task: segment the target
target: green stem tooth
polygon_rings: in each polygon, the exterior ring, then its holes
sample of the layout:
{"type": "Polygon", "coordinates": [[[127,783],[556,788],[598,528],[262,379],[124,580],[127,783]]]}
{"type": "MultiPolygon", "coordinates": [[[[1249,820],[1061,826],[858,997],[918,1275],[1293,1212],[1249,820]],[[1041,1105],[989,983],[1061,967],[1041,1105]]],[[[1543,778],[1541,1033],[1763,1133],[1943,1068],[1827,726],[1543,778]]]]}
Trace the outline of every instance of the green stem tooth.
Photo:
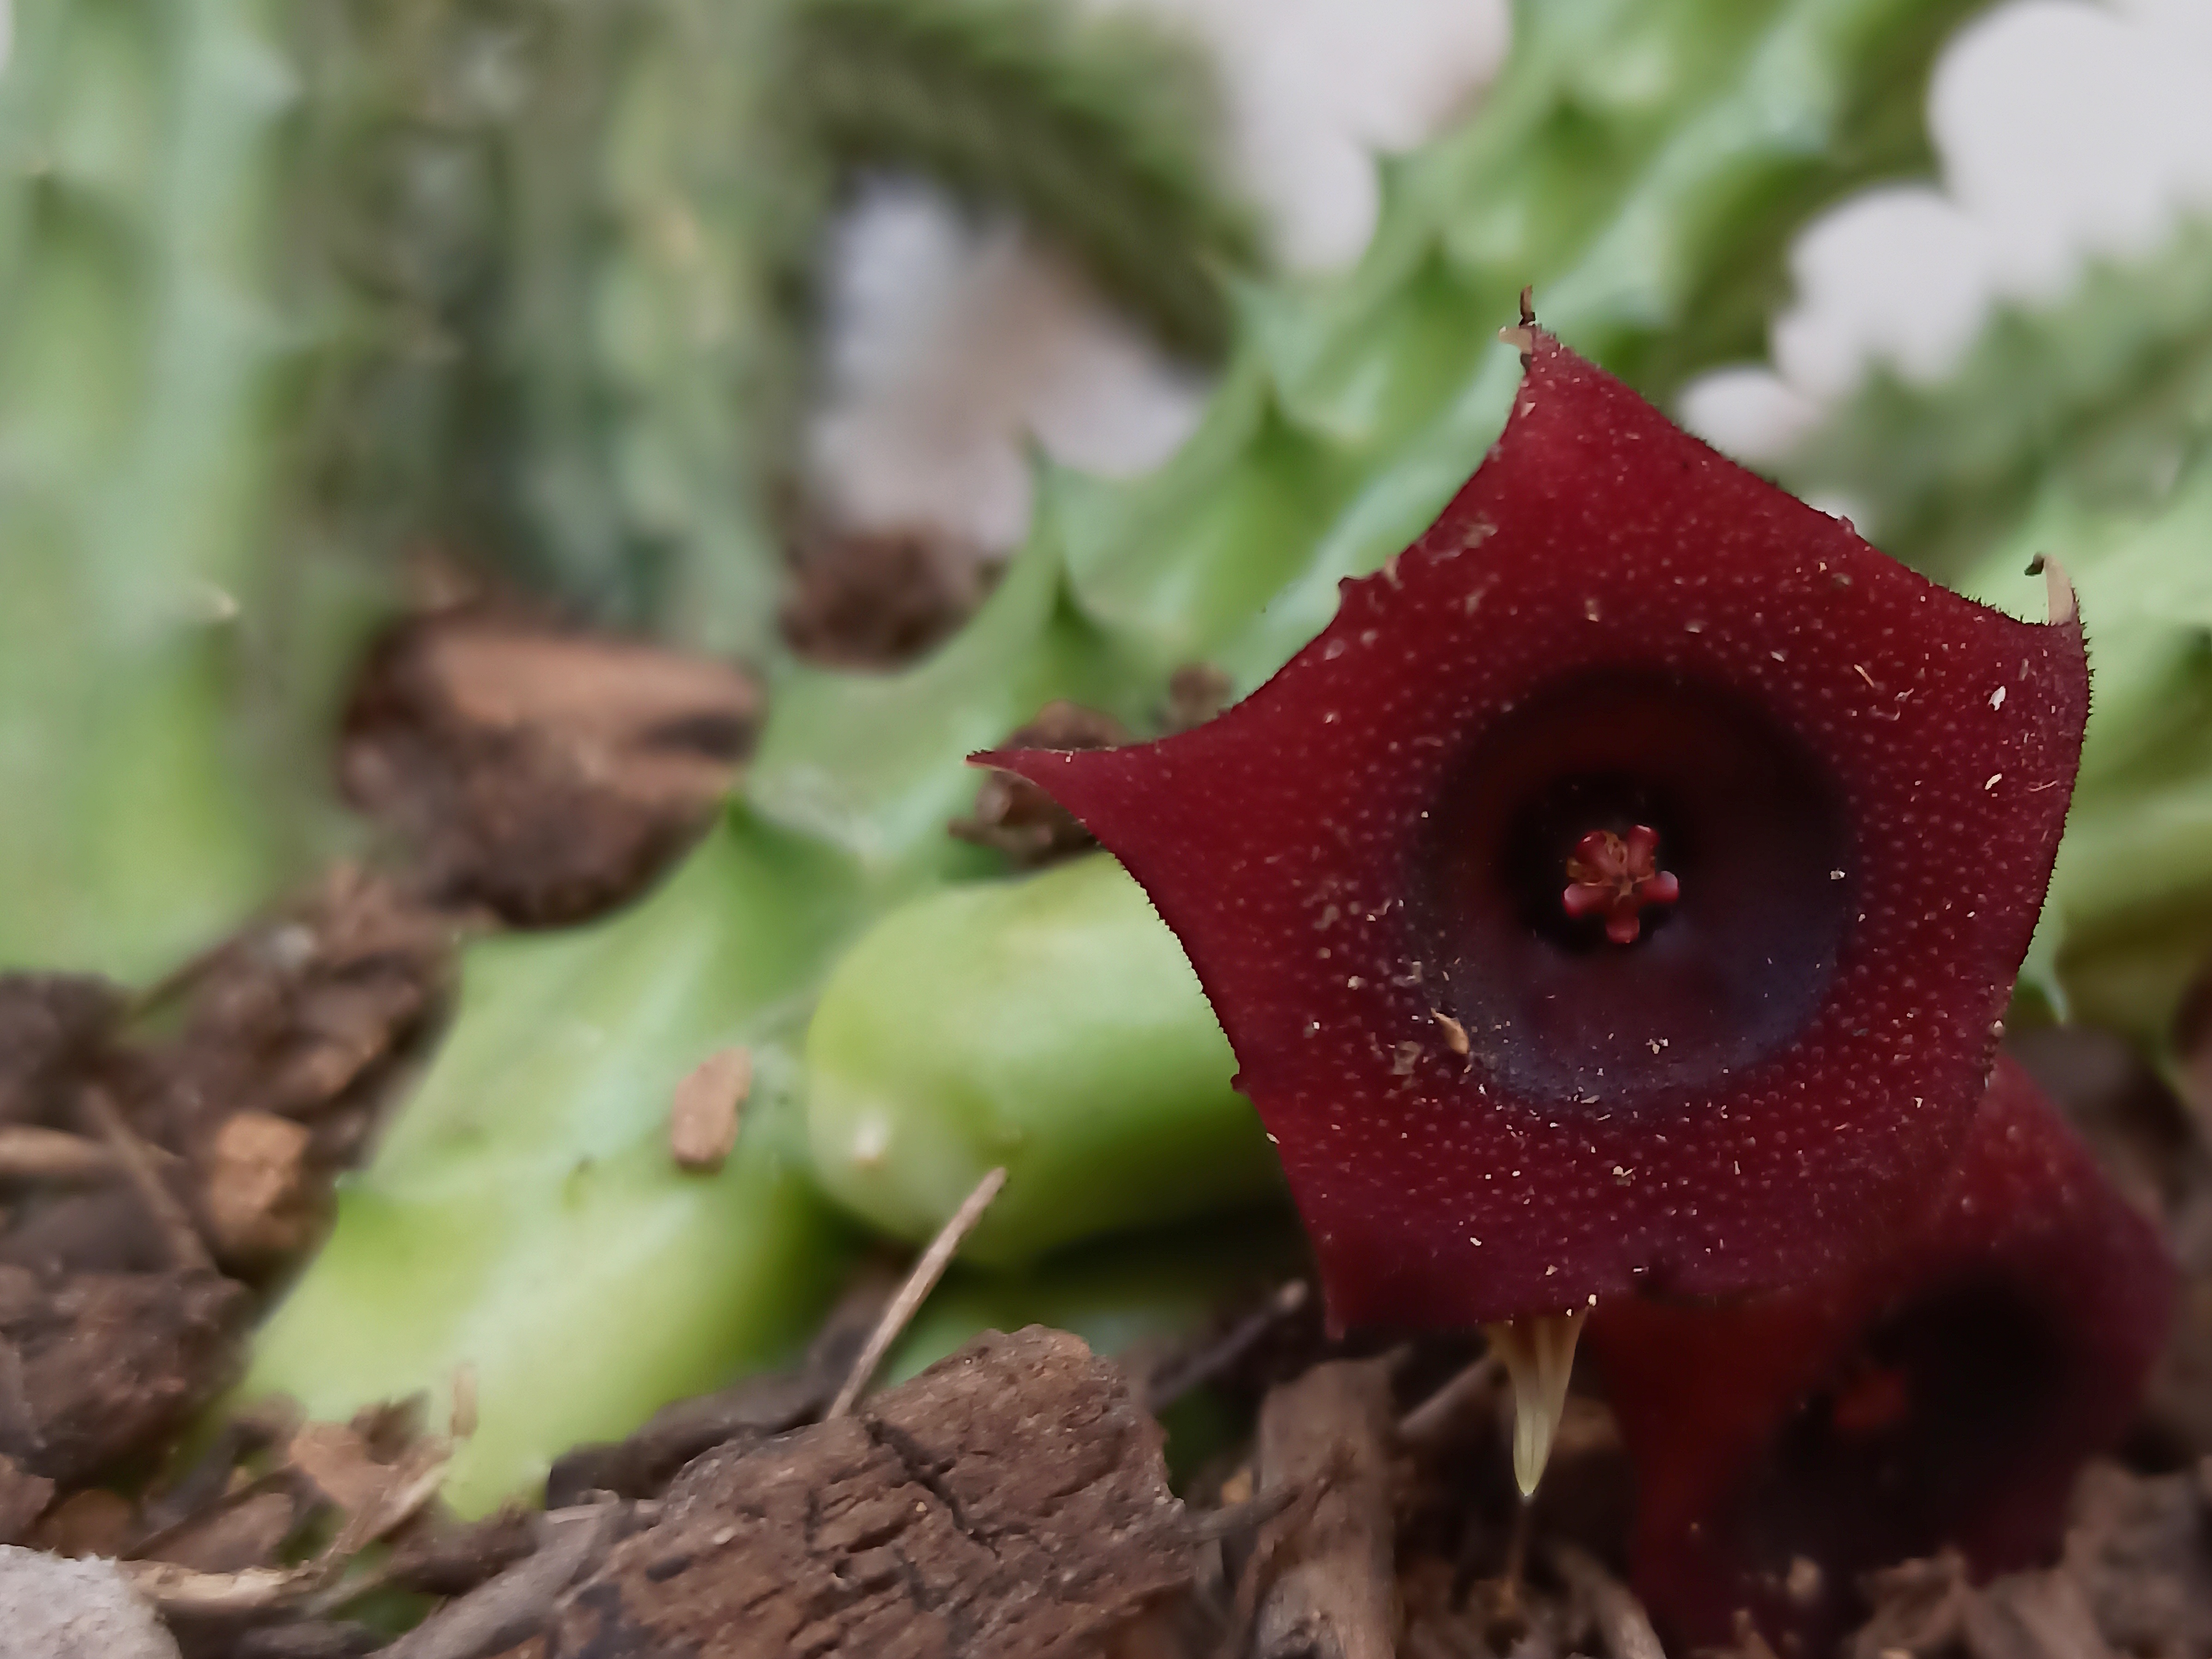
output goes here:
{"type": "Polygon", "coordinates": [[[2126,264],[2096,264],[2061,301],[2036,307],[2000,306],[1954,367],[1934,386],[1909,382],[1881,366],[1779,465],[1783,482],[1799,493],[1846,499],[1863,530],[1893,554],[1946,580],[1968,573],[2033,510],[2052,513],[2062,498],[2088,510],[2156,501],[2191,447],[2212,424],[2212,220],[2183,223],[2158,252],[2126,264]],[[2071,494],[2055,497],[2050,486],[2063,479],[2071,494]]]}

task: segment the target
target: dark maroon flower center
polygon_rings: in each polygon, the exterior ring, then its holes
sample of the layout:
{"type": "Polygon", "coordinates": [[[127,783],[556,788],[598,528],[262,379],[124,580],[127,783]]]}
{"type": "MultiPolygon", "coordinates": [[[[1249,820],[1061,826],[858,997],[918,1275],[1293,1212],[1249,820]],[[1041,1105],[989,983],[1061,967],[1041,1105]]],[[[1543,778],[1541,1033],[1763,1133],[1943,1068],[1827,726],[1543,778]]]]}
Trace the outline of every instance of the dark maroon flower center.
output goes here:
{"type": "Polygon", "coordinates": [[[1796,1628],[1812,1651],[1829,1650],[1865,1610],[1856,1583],[1863,1569],[1936,1551],[1970,1527],[1993,1538],[2008,1565],[2037,1552],[2015,1541],[2006,1516],[1975,1513],[2050,1430],[2046,1419],[2062,1402],[2068,1346],[2051,1319],[2015,1286],[1996,1279],[1951,1285],[1915,1300],[1876,1327],[1790,1417],[1750,1475],[1709,1524],[1717,1547],[1739,1563],[1750,1583],[1780,1585],[1800,1555],[1828,1565],[1814,1595],[1776,1607],[1775,1628],[1796,1628]]]}
{"type": "Polygon", "coordinates": [[[1449,1013],[1466,1028],[1479,1065],[1512,1088],[1587,1104],[1699,1088],[1790,1042],[1819,1012],[1851,917],[1850,835],[1839,791],[1806,745],[1740,692],[1666,673],[1604,671],[1547,690],[1497,720],[1460,762],[1429,823],[1429,927],[1439,932],[1449,1013]]]}
{"type": "Polygon", "coordinates": [[[1823,1524],[1843,1531],[1890,1532],[1900,1553],[1930,1552],[1945,1540],[1960,1492],[1981,1492],[2028,1438],[2054,1393],[2065,1349],[2049,1321],[2015,1286],[1995,1279],[1951,1285],[1916,1300],[1878,1326],[1797,1411],[1778,1436],[1772,1461],[1746,1494],[1747,1539],[1797,1534],[1808,1517],[1791,1515],[1788,1528],[1775,1523],[1799,1494],[1816,1494],[1823,1524]]]}

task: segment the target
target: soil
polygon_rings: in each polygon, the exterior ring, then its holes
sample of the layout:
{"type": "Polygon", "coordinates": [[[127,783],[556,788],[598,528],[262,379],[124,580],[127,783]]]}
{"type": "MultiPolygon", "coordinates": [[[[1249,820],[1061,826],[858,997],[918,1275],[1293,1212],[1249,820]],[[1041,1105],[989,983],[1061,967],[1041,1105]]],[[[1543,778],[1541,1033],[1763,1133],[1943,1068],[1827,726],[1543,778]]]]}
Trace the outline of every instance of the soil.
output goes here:
{"type": "Polygon", "coordinates": [[[481,903],[515,926],[559,925],[599,914],[633,896],[702,830],[731,787],[756,731],[763,702],[757,684],[732,665],[637,642],[574,632],[499,611],[468,608],[402,623],[375,647],[344,717],[337,767],[347,799],[401,839],[428,894],[444,904],[481,903]]]}
{"type": "MultiPolygon", "coordinates": [[[[1000,853],[1017,866],[1035,869],[1097,847],[1096,839],[1071,813],[1036,784],[1011,773],[991,770],[979,786],[974,811],[949,825],[952,836],[1000,853]]],[[[1128,732],[1109,714],[1066,701],[1054,701],[1006,737],[1001,747],[1077,750],[1110,747],[1130,740],[1128,732]]]]}
{"type": "Polygon", "coordinates": [[[799,531],[791,593],[780,615],[785,639],[801,657],[826,666],[883,671],[905,667],[947,638],[981,605],[997,580],[999,567],[922,532],[862,532],[815,526],[799,531]]]}
{"type": "Polygon", "coordinates": [[[370,878],[341,870],[295,906],[261,921],[136,1002],[99,981],[46,976],[0,977],[0,1540],[105,1547],[137,1539],[147,1530],[135,1506],[94,1485],[158,1455],[179,1426],[228,1381],[264,1277],[315,1237],[331,1174],[356,1155],[382,1090],[434,1024],[453,928],[370,878]]]}
{"type": "MultiPolygon", "coordinates": [[[[1625,1582],[1631,1477],[1604,1401],[1578,1378],[1541,1492],[1525,1508],[1513,1489],[1499,1375],[1471,1337],[1378,1350],[1325,1341],[1310,1289],[1286,1284],[1183,1349],[1115,1361],[1054,1331],[992,1336],[845,1417],[822,1420],[889,1293],[879,1269],[858,1282],[800,1368],[669,1407],[625,1442],[577,1448],[554,1468],[543,1511],[457,1525],[432,1503],[442,1428],[401,1409],[330,1425],[264,1411],[184,1450],[179,1431],[235,1371],[239,1340],[277,1279],[319,1236],[333,1174],[362,1156],[383,1110],[439,1029],[457,941],[487,920],[547,923],[619,903],[696,834],[738,767],[759,709],[752,684],[720,665],[474,611],[419,620],[385,641],[352,707],[341,769],[405,853],[399,878],[343,868],[144,994],[66,976],[0,977],[0,1541],[121,1558],[193,1659],[391,1653],[398,1659],[620,1659],[653,1655],[1095,1656],[1103,1659],[1658,1659],[1658,1639],[1625,1582]],[[1246,1434],[1170,1485],[1158,1418],[1198,1394],[1246,1434]],[[370,1624],[365,1588],[435,1599],[439,1611],[395,1646],[370,1624]]],[[[2170,1351],[2130,1439],[2081,1474],[2063,1554],[2046,1568],[1974,1586],[1953,1559],[1904,1563],[1870,1579],[1851,1659],[2185,1659],[2212,1650],[2212,1018],[2201,1010],[2171,1090],[2116,1041],[2077,1032],[2023,1035],[2013,1047],[2080,1125],[2125,1192],[2164,1221],[2189,1283],[2170,1351]]],[[[1025,862],[1063,855],[1088,839],[990,784],[967,832],[1025,862]]],[[[1016,739],[1077,746],[1122,735],[1103,715],[1060,707],[1016,739]]],[[[1208,717],[1227,687],[1193,670],[1159,714],[1166,730],[1208,717]]],[[[737,1084],[714,1075],[701,1157],[737,1084]]],[[[1747,1630],[1734,1652],[1768,1653],[1747,1630]]]]}

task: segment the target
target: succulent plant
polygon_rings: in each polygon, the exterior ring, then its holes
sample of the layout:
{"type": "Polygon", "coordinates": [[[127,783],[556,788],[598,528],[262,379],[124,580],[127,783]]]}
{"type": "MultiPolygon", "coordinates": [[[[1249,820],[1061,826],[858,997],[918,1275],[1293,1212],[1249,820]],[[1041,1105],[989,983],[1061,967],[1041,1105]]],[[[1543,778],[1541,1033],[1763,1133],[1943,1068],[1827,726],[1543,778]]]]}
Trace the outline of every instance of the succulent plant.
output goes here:
{"type": "Polygon", "coordinates": [[[0,817],[0,966],[87,969],[148,978],[222,936],[292,866],[308,804],[271,781],[298,764],[283,732],[287,708],[317,703],[316,688],[291,678],[283,594],[288,574],[269,556],[301,398],[301,336],[280,301],[288,132],[301,89],[269,9],[223,0],[156,6],[111,3],[18,8],[0,89],[0,444],[9,456],[0,491],[0,793],[11,805],[0,817]]]}
{"type": "Polygon", "coordinates": [[[1844,503],[1862,529],[1897,556],[1942,580],[1960,580],[2016,532],[2039,500],[2059,491],[2107,508],[2154,507],[2172,487],[2177,465],[2212,429],[2212,222],[2200,216],[2179,225],[2163,246],[2127,263],[2095,263],[2059,298],[1996,306],[1955,364],[1931,383],[1906,378],[1882,365],[1776,463],[1779,481],[1800,495],[1844,503]]]}
{"type": "MultiPolygon", "coordinates": [[[[782,1073],[805,1103],[816,1179],[861,1218],[903,1237],[927,1231],[961,1201],[975,1156],[1011,1163],[1010,1206],[1034,1158],[1040,1182],[1073,1166],[1054,1142],[1068,1097],[1036,1091],[1019,1119],[945,1109],[943,1065],[902,1076],[899,1054],[951,1048],[936,962],[898,908],[1002,867],[944,833],[975,796],[960,762],[1065,696],[1144,728],[1175,670],[1206,659],[1249,690],[1327,623],[1343,574],[1376,568],[1432,517],[1498,432],[1518,381],[1515,357],[1493,340],[1519,287],[1534,277],[1553,319],[1655,391],[1749,345],[1792,226],[1858,181],[1917,163],[1924,70],[1964,0],[1762,0],[1741,6],[1589,0],[1522,8],[1515,56],[1474,121],[1386,173],[1382,225],[1362,267],[1343,281],[1260,291],[1242,311],[1237,348],[1199,435],[1161,474],[1127,486],[1047,476],[1033,539],[971,627],[921,669],[882,680],[787,673],[740,803],[697,863],[768,856],[775,879],[732,889],[717,918],[750,965],[720,990],[727,1030],[807,1060],[782,1073]],[[888,1179],[869,1117],[972,1136],[888,1179]],[[817,996],[838,1020],[801,1037],[817,996]],[[787,931],[791,904],[811,918],[801,934],[787,931]]],[[[1158,1218],[1158,1191],[1141,1175],[1159,1118],[1136,1085],[1159,1085],[1233,1126],[1220,1034],[1194,982],[1156,983],[1141,1005],[1158,1039],[1146,1061],[1097,1014],[1175,951],[1157,930],[1135,950],[1048,951],[1022,988],[1052,1024],[981,1024],[1028,1056],[971,1051],[979,1075],[1068,1078],[1054,1055],[1086,1056],[1091,1155],[1134,1177],[1102,1188],[1085,1224],[1104,1230],[1158,1218]]],[[[444,1130],[540,1121],[569,1126],[568,1087],[509,1086],[490,1054],[527,1058],[542,994],[519,972],[465,1000],[450,1043],[476,1056],[470,1082],[443,1056],[410,1109],[425,1181],[444,1130]]],[[[405,1321],[398,1311],[476,1297],[547,1248],[483,1226],[388,1274],[385,1389],[436,1382],[469,1355],[460,1322],[405,1321]]],[[[334,1318],[380,1253],[375,1230],[347,1216],[295,1293],[298,1329],[334,1318]]],[[[672,914],[649,905],[579,937],[497,947],[569,964],[645,951],[672,914]]],[[[1133,939],[1146,922],[1136,890],[1112,875],[1048,888],[1071,923],[1133,939]]],[[[1249,1198],[1265,1146],[1249,1128],[1243,1153],[1190,1171],[1177,1206],[1249,1198]]],[[[566,1127],[510,1180],[514,1203],[551,1204],[586,1144],[566,1127]]],[[[641,1185],[624,1225],[702,1237],[708,1224],[672,1171],[658,1194],[641,1185]]],[[[538,1332],[590,1322],[608,1299],[602,1282],[587,1302],[549,1296],[489,1340],[550,1352],[538,1332]]],[[[949,904],[978,963],[1053,907],[949,904]]],[[[337,1409],[347,1386],[295,1342],[255,1373],[337,1409]]],[[[615,1053],[660,1066],[653,1020],[625,1000],[593,1022],[615,1053]]],[[[644,1080],[594,1120],[609,1138],[656,1136],[665,1101],[644,1080]]],[[[1054,1205],[1029,1205],[1035,1230],[1002,1224],[988,1248],[1011,1263],[1068,1238],[1054,1205]]],[[[516,1437],[477,1492],[562,1449],[541,1422],[516,1437]]],[[[556,1385],[502,1365],[503,1391],[479,1390],[485,1422],[556,1385]]],[[[601,1421],[566,1425],[570,1436],[622,1433],[633,1420],[606,1401],[601,1421]]],[[[758,1350],[722,1327],[730,1365],[758,1350]]],[[[710,1317],[719,1291],[702,1279],[695,1306],[710,1317]]],[[[386,1182],[383,1158],[360,1179],[365,1194],[386,1182]]],[[[580,1238],[582,1218],[562,1217],[548,1229],[580,1238]]],[[[640,1389],[685,1386],[672,1372],[640,1389]]]]}

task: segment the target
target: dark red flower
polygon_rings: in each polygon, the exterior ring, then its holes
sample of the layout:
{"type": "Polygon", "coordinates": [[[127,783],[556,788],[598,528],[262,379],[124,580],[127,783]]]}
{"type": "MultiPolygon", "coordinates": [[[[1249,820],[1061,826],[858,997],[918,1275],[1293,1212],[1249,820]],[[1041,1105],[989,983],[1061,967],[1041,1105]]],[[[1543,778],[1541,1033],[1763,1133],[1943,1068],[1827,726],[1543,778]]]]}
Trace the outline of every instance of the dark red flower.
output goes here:
{"type": "Polygon", "coordinates": [[[1867,1569],[1955,1546],[1979,1577],[2030,1565],[2056,1549],[2078,1466],[2124,1431],[2171,1319],[2176,1272],[2157,1231],[2127,1206],[2024,1071],[2001,1058],[1949,1188],[1931,1218],[1878,1261],[1824,1284],[1708,1310],[1626,1299],[1599,1308],[1587,1329],[1638,1472],[1634,1583],[1657,1620],[1684,1645],[1727,1642],[1737,1608],[1749,1610],[1772,1643],[1795,1635],[1808,1652],[1826,1652],[1861,1613],[1856,1580],[1867,1569]]]}
{"type": "Polygon", "coordinates": [[[1346,582],[1334,623],[1255,695],[1205,726],[1150,744],[1085,753],[1010,751],[981,757],[1051,791],[1132,871],[1183,943],[1240,1060],[1239,1082],[1278,1144],[1340,1324],[1456,1325],[1573,1309],[1637,1288],[1699,1296],[1759,1290],[1826,1275],[1923,1212],[1954,1161],[1991,1063],[1998,1020],[2033,927],[2070,793],[2088,698],[2082,633],[2055,570],[2051,624],[2026,624],[1936,586],[1680,431],[1621,384],[1534,331],[1523,388],[1498,444],[1431,529],[1372,577],[1346,582]]]}

